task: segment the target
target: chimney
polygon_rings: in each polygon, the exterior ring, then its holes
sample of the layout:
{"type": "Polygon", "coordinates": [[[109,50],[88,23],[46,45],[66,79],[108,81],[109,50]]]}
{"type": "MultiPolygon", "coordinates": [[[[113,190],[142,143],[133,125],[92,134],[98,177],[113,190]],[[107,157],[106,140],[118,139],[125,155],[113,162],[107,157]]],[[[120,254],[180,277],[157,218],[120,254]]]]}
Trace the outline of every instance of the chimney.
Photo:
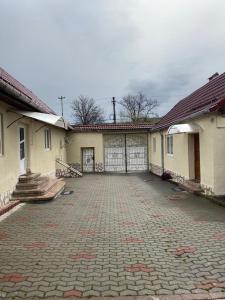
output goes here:
{"type": "Polygon", "coordinates": [[[210,81],[220,75],[219,74],[217,71],[216,73],[215,73],[208,78],[209,82],[210,81]]]}

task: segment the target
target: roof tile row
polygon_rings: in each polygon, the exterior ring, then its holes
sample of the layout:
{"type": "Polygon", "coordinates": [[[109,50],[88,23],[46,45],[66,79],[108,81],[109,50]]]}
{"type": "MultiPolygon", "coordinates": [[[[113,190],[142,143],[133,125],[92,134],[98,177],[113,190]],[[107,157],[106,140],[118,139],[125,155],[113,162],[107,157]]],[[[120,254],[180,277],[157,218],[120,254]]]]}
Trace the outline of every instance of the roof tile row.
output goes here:
{"type": "Polygon", "coordinates": [[[15,89],[20,93],[29,98],[30,100],[28,104],[33,107],[34,107],[40,111],[40,112],[54,114],[56,113],[41,100],[31,91],[14,78],[2,68],[0,66],[0,80],[4,82],[8,85],[9,85],[15,89]]]}

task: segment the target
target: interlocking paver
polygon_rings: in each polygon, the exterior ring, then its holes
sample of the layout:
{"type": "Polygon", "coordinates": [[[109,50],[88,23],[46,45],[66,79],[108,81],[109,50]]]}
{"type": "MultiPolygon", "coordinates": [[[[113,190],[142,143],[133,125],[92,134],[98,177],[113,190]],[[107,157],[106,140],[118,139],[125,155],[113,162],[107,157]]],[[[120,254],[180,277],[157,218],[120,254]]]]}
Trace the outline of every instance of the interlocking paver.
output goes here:
{"type": "Polygon", "coordinates": [[[23,299],[53,297],[65,298],[70,297],[159,295],[202,294],[209,292],[218,292],[217,296],[225,290],[225,262],[224,258],[225,248],[225,209],[214,204],[200,197],[184,192],[174,192],[172,183],[163,182],[153,175],[99,175],[95,174],[76,179],[67,179],[67,189],[75,190],[73,194],[59,197],[53,201],[42,204],[37,203],[25,205],[0,223],[0,292],[4,294],[5,299],[15,297],[23,299]],[[150,177],[152,181],[144,181],[150,177]]]}

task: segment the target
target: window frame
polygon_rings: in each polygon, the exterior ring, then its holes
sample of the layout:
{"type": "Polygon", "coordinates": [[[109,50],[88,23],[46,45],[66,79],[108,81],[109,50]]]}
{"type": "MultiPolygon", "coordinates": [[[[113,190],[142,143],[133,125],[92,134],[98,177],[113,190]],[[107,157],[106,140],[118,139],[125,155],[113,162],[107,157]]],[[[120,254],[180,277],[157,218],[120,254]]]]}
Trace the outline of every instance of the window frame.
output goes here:
{"type": "Polygon", "coordinates": [[[4,156],[4,126],[3,117],[3,113],[0,112],[0,157],[4,156]]]}
{"type": "Polygon", "coordinates": [[[45,128],[44,131],[44,147],[46,151],[48,151],[52,149],[52,144],[51,133],[51,129],[49,128],[45,128]]]}
{"type": "Polygon", "coordinates": [[[173,135],[167,135],[166,138],[166,151],[167,155],[173,156],[174,154],[174,146],[173,135]]]}

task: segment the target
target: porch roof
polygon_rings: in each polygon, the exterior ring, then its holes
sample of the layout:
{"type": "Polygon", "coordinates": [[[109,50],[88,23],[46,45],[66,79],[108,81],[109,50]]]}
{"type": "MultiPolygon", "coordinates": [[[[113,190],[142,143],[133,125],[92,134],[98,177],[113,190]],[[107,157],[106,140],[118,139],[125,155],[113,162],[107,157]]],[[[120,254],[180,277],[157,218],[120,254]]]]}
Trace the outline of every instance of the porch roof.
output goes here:
{"type": "Polygon", "coordinates": [[[201,131],[202,129],[199,125],[192,123],[194,124],[178,124],[170,126],[167,132],[167,134],[171,134],[188,133],[197,133],[201,131]]]}
{"type": "Polygon", "coordinates": [[[61,116],[57,116],[57,115],[41,113],[37,112],[19,111],[14,111],[18,114],[20,114],[26,117],[27,117],[43,122],[54,126],[59,127],[66,129],[67,129],[67,125],[64,120],[61,116]]]}

